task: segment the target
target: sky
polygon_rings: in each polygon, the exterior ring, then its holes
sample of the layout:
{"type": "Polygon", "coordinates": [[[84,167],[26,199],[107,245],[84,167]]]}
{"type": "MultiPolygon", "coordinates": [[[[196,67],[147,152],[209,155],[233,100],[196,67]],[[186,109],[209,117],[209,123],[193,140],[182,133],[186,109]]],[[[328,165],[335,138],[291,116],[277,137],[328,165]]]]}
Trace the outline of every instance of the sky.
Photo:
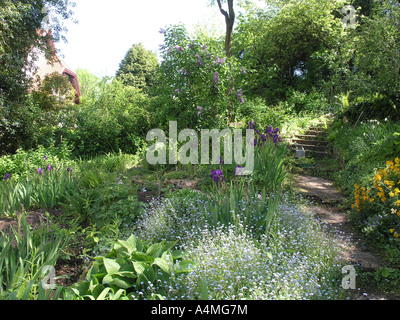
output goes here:
{"type": "Polygon", "coordinates": [[[194,30],[195,26],[199,24],[205,24],[223,34],[225,26],[224,18],[219,11],[217,5],[209,7],[209,0],[74,0],[77,6],[73,8],[74,16],[78,24],[67,21],[66,26],[68,31],[65,35],[68,41],[67,45],[61,41],[55,45],[66,63],[72,70],[85,69],[101,77],[106,76],[114,76],[119,64],[132,45],[136,43],[142,43],[145,48],[158,54],[159,45],[163,43],[163,35],[159,33],[159,30],[173,24],[184,23],[189,32],[194,30]]]}

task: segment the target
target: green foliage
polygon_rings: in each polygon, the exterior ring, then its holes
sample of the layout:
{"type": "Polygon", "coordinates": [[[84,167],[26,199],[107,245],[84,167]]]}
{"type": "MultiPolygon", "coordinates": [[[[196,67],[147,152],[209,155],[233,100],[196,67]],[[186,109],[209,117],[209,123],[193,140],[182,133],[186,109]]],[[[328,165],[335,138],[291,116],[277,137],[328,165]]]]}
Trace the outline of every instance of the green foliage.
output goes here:
{"type": "Polygon", "coordinates": [[[12,178],[6,180],[0,181],[0,216],[13,217],[20,211],[40,208],[49,210],[57,208],[65,201],[68,194],[77,187],[76,181],[67,170],[67,168],[54,168],[49,169],[43,168],[35,174],[21,177],[17,180],[12,178]],[[59,172],[60,169],[64,171],[59,172]]]}
{"type": "Polygon", "coordinates": [[[75,5],[67,0],[52,1],[48,0],[33,1],[24,1],[2,0],[0,4],[0,31],[0,63],[1,67],[0,74],[0,153],[13,152],[21,146],[31,147],[34,143],[35,132],[37,128],[36,124],[40,113],[31,103],[28,97],[28,90],[32,84],[29,76],[34,70],[34,63],[37,57],[34,53],[32,59],[28,59],[33,47],[44,53],[49,57],[51,48],[49,46],[49,34],[36,32],[42,28],[42,21],[47,15],[52,33],[52,37],[56,41],[63,37],[62,32],[66,30],[61,20],[72,18],[70,7],[75,5]],[[49,11],[42,10],[45,6],[49,11]]]}
{"type": "Polygon", "coordinates": [[[138,186],[133,184],[125,175],[135,162],[135,157],[121,154],[115,155],[111,155],[104,156],[100,156],[88,161],[84,161],[79,164],[77,170],[77,187],[66,194],[65,207],[72,216],[80,223],[92,223],[100,228],[106,225],[115,219],[122,221],[134,221],[141,212],[141,206],[137,198],[137,192],[138,186]]]}
{"type": "Polygon", "coordinates": [[[157,69],[158,65],[157,56],[152,52],[145,49],[141,43],[139,44],[134,44],[129,50],[124,58],[121,62],[119,68],[116,73],[116,79],[120,80],[125,85],[134,87],[138,89],[142,89],[144,92],[148,92],[149,88],[157,84],[157,69]]]}
{"type": "Polygon", "coordinates": [[[345,169],[334,174],[333,177],[338,184],[347,195],[352,195],[354,184],[358,183],[362,184],[367,182],[373,173],[375,168],[379,167],[389,159],[396,157],[399,152],[399,147],[396,143],[397,139],[395,133],[400,131],[398,123],[372,121],[365,123],[361,123],[355,127],[348,124],[344,124],[341,120],[334,124],[328,137],[332,142],[334,148],[336,148],[345,165],[345,169]]]}
{"type": "Polygon", "coordinates": [[[41,112],[42,116],[37,120],[37,124],[41,127],[52,125],[58,125],[59,116],[60,112],[65,112],[68,106],[73,106],[75,99],[75,91],[67,76],[61,75],[57,72],[51,74],[46,76],[39,84],[37,88],[31,92],[33,104],[36,105],[41,112]]]}
{"type": "Polygon", "coordinates": [[[395,99],[394,101],[387,96],[380,94],[376,94],[371,97],[365,95],[357,98],[351,102],[348,108],[343,110],[339,117],[346,117],[351,124],[355,124],[359,121],[375,120],[382,121],[389,120],[394,122],[400,120],[400,113],[397,106],[397,102],[395,99]]]}
{"type": "Polygon", "coordinates": [[[383,292],[397,295],[399,294],[400,280],[400,274],[399,269],[395,268],[389,268],[383,267],[377,269],[373,272],[368,272],[362,273],[360,277],[360,281],[361,285],[369,288],[374,287],[372,288],[377,288],[383,292]]]}
{"type": "Polygon", "coordinates": [[[83,92],[82,104],[75,108],[71,114],[71,122],[75,123],[76,127],[70,129],[66,132],[60,131],[70,142],[77,156],[92,156],[100,154],[106,154],[111,152],[116,153],[120,151],[134,154],[143,147],[145,134],[149,130],[150,122],[150,99],[138,89],[133,87],[125,86],[122,82],[105,78],[93,85],[95,78],[86,77],[90,83],[83,85],[88,88],[88,92],[83,92]]]}
{"type": "Polygon", "coordinates": [[[238,106],[244,101],[243,94],[241,90],[245,75],[238,60],[234,58],[226,58],[220,48],[214,46],[210,48],[210,43],[202,43],[205,39],[198,40],[190,38],[184,26],[170,26],[164,33],[164,43],[161,49],[162,57],[159,93],[157,104],[156,121],[164,126],[171,120],[179,119],[178,125],[180,129],[188,128],[213,127],[221,125],[226,119],[233,120],[238,106]]]}
{"type": "Polygon", "coordinates": [[[338,50],[338,45],[344,35],[339,12],[344,5],[344,1],[287,1],[280,8],[272,7],[263,10],[250,7],[248,12],[239,18],[236,51],[244,50],[243,63],[248,71],[253,75],[252,80],[249,84],[249,91],[267,98],[270,103],[285,98],[285,89],[292,88],[302,91],[308,91],[310,87],[325,79],[328,75],[324,59],[320,58],[338,50]]]}
{"type": "Polygon", "coordinates": [[[114,243],[110,252],[103,256],[97,257],[95,261],[87,274],[86,281],[78,283],[69,288],[65,298],[70,299],[115,300],[142,299],[145,298],[152,299],[163,294],[160,283],[163,285],[169,282],[174,273],[177,275],[189,272],[189,261],[183,260],[184,256],[184,252],[180,251],[172,251],[176,243],[167,243],[164,241],[156,243],[143,242],[132,234],[127,240],[119,240],[114,243]]]}
{"type": "MultiPolygon", "coordinates": [[[[44,266],[50,266],[54,267],[63,249],[68,244],[68,237],[66,233],[60,231],[53,233],[53,231],[47,227],[41,227],[35,230],[31,230],[27,223],[25,214],[21,214],[19,222],[18,229],[11,229],[10,234],[0,230],[0,297],[8,299],[19,299],[24,300],[42,298],[50,293],[44,291],[43,287],[40,283],[44,275],[44,266]]],[[[56,298],[60,291],[59,289],[56,298]]]]}
{"type": "Polygon", "coordinates": [[[256,148],[254,163],[255,166],[252,178],[255,184],[266,190],[268,193],[277,191],[283,184],[286,178],[288,171],[286,161],[288,154],[287,146],[276,145],[273,143],[268,141],[259,147],[257,145],[256,148]]]}
{"type": "Polygon", "coordinates": [[[29,174],[36,173],[38,168],[45,169],[49,164],[53,167],[60,168],[63,164],[66,170],[69,166],[74,166],[74,161],[71,160],[71,151],[68,144],[66,142],[58,146],[52,146],[46,147],[39,145],[36,149],[32,149],[28,151],[19,148],[16,153],[1,157],[0,160],[0,176],[3,177],[8,174],[17,178],[20,176],[29,174]]]}

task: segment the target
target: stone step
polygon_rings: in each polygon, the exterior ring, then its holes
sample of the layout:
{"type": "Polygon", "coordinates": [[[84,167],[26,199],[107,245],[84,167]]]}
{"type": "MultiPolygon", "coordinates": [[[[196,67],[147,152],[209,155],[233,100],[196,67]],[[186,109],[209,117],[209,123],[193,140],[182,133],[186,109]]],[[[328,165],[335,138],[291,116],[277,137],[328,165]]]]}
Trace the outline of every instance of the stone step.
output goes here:
{"type": "Polygon", "coordinates": [[[319,130],[311,129],[307,131],[306,130],[305,135],[320,136],[324,135],[325,133],[325,131],[323,130],[319,130]]]}
{"type": "MultiPolygon", "coordinates": [[[[310,150],[305,149],[305,156],[306,158],[310,158],[311,157],[320,159],[326,157],[330,157],[330,153],[326,151],[322,151],[310,150]]],[[[296,152],[295,149],[292,149],[293,154],[294,153],[296,152]]]]}
{"type": "MultiPolygon", "coordinates": [[[[301,148],[301,147],[305,149],[303,150],[310,151],[326,151],[327,149],[327,147],[323,145],[307,144],[299,144],[300,150],[301,148]]],[[[292,150],[296,150],[296,146],[295,145],[291,145],[290,147],[292,150]]]]}
{"type": "Polygon", "coordinates": [[[328,144],[328,142],[324,140],[320,140],[314,139],[312,140],[306,139],[295,138],[291,140],[292,142],[292,144],[294,144],[296,143],[300,145],[306,145],[323,146],[327,146],[328,144]]]}
{"type": "Polygon", "coordinates": [[[316,140],[320,139],[320,135],[306,134],[299,134],[301,135],[296,135],[296,138],[300,139],[309,140],[316,140]]]}

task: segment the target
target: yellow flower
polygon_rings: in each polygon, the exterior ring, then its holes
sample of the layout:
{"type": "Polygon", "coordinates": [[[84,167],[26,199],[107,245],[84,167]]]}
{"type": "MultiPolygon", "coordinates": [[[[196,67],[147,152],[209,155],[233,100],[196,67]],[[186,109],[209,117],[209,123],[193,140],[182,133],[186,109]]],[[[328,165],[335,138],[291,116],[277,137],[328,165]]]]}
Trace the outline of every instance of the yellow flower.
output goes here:
{"type": "Polygon", "coordinates": [[[394,236],[397,238],[400,236],[396,233],[394,233],[394,236]]]}
{"type": "Polygon", "coordinates": [[[375,176],[375,180],[377,181],[381,181],[382,179],[381,175],[377,174],[375,176]]]}
{"type": "Polygon", "coordinates": [[[391,196],[389,197],[394,197],[395,194],[392,192],[391,191],[389,195],[391,196]]]}
{"type": "Polygon", "coordinates": [[[400,158],[398,157],[396,157],[395,162],[396,164],[400,164],[400,158]]]}
{"type": "Polygon", "coordinates": [[[394,233],[394,229],[390,229],[390,233],[394,233]]]}
{"type": "Polygon", "coordinates": [[[392,161],[388,161],[386,162],[387,166],[394,166],[394,162],[392,161]]]}
{"type": "Polygon", "coordinates": [[[399,200],[394,203],[398,206],[400,206],[400,200],[399,200]]]}

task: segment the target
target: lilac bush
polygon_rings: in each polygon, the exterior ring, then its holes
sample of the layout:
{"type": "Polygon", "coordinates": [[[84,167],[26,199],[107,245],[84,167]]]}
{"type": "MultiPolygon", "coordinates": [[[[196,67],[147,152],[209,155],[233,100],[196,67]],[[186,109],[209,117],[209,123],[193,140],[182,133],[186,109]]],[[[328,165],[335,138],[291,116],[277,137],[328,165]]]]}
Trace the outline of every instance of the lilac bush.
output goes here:
{"type": "Polygon", "coordinates": [[[162,61],[160,68],[161,74],[161,79],[159,87],[160,95],[163,106],[160,111],[169,118],[179,119],[185,128],[208,127],[214,126],[219,123],[226,123],[225,119],[233,120],[237,107],[245,102],[243,89],[246,73],[237,58],[227,58],[224,53],[223,45],[210,45],[197,39],[190,38],[185,28],[179,25],[161,29],[164,36],[164,44],[160,46],[162,61]]]}

